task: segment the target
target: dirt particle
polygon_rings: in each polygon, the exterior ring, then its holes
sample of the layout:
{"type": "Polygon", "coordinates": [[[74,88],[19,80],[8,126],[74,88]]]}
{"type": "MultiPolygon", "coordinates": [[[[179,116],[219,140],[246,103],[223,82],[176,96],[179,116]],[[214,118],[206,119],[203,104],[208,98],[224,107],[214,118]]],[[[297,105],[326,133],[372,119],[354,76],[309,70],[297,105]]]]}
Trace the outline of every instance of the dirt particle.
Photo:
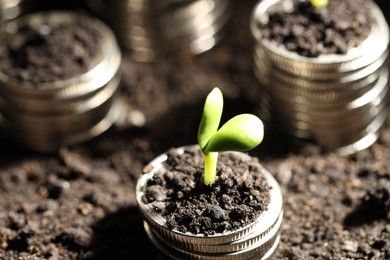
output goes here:
{"type": "Polygon", "coordinates": [[[356,241],[346,240],[345,242],[344,240],[343,246],[343,250],[354,252],[357,252],[358,248],[358,243],[356,241]]]}
{"type": "Polygon", "coordinates": [[[59,156],[60,158],[66,166],[74,172],[78,174],[84,175],[88,175],[92,172],[92,168],[91,166],[83,156],[77,153],[71,151],[66,148],[61,148],[59,152],[59,156]]]}

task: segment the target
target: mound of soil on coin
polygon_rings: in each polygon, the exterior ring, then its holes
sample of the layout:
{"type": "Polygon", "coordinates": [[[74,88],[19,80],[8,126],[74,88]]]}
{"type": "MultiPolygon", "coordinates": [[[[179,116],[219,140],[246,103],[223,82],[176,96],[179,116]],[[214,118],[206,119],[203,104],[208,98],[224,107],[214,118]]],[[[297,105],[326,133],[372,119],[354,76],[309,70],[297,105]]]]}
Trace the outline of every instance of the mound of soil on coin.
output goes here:
{"type": "Polygon", "coordinates": [[[250,160],[229,154],[220,154],[218,162],[216,182],[212,185],[203,185],[203,157],[199,149],[187,147],[183,154],[179,154],[176,149],[172,149],[167,152],[167,160],[164,164],[166,170],[157,172],[148,182],[145,195],[148,202],[166,218],[168,227],[183,232],[189,232],[196,234],[212,235],[223,232],[236,230],[254,222],[257,217],[266,210],[269,203],[269,188],[262,174],[262,170],[256,157],[250,160]]]}
{"type": "Polygon", "coordinates": [[[328,6],[324,8],[316,8],[311,5],[309,1],[303,1],[293,0],[293,10],[287,13],[279,4],[269,15],[269,21],[261,28],[263,37],[278,45],[283,45],[289,50],[308,57],[316,57],[322,54],[344,54],[350,49],[359,45],[367,37],[370,32],[373,20],[370,14],[370,10],[367,6],[365,0],[330,0],[328,6]]]}
{"type": "MultiPolygon", "coordinates": [[[[164,259],[163,255],[150,243],[143,227],[143,219],[136,205],[135,184],[145,165],[157,156],[171,148],[195,143],[205,97],[214,86],[220,87],[225,97],[225,117],[229,118],[240,113],[256,111],[259,82],[253,72],[253,41],[248,24],[248,20],[257,0],[232,1],[234,14],[228,25],[224,39],[212,50],[196,57],[186,54],[172,55],[165,59],[151,63],[137,63],[125,56],[122,66],[123,76],[123,87],[120,94],[126,105],[126,117],[119,121],[114,128],[90,142],[64,148],[50,155],[39,155],[15,145],[8,139],[0,137],[0,259],[116,259],[149,260],[164,259]]],[[[390,191],[390,114],[381,130],[379,140],[368,149],[349,156],[340,156],[332,152],[326,152],[315,144],[307,143],[299,147],[286,143],[272,132],[266,133],[264,141],[260,146],[251,152],[278,180],[284,195],[284,213],[279,246],[272,259],[390,259],[390,221],[387,195],[390,191]]],[[[378,1],[384,8],[388,1],[378,1]]]]}
{"type": "Polygon", "coordinates": [[[102,37],[100,33],[91,25],[95,21],[85,15],[81,14],[73,21],[56,26],[49,24],[45,24],[38,26],[23,25],[14,33],[6,34],[2,40],[6,47],[5,51],[1,53],[0,66],[0,70],[9,77],[17,80],[34,84],[68,79],[80,75],[90,69],[99,52],[101,51],[100,45],[102,37]]]}

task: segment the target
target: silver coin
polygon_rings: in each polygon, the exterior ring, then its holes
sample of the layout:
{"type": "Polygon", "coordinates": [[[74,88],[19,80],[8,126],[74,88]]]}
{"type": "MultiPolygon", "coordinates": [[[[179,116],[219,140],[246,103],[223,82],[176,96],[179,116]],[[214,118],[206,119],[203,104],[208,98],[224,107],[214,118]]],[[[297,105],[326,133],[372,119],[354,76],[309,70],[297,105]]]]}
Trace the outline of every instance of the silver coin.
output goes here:
{"type": "Polygon", "coordinates": [[[342,156],[350,155],[363,150],[369,147],[376,142],[379,137],[379,131],[375,132],[371,132],[364,136],[360,139],[354,142],[355,143],[348,144],[342,147],[339,147],[335,148],[335,151],[342,156]]]}
{"type": "MultiPolygon", "coordinates": [[[[182,44],[179,42],[170,45],[167,43],[163,44],[157,48],[149,47],[142,46],[138,47],[134,45],[130,42],[126,42],[122,41],[122,44],[126,44],[126,48],[133,50],[131,54],[134,60],[141,61],[151,61],[168,53],[170,53],[179,49],[182,51],[189,51],[194,54],[199,54],[204,52],[210,49],[222,39],[223,33],[222,29],[217,23],[216,27],[210,27],[206,29],[206,32],[211,32],[204,34],[200,37],[193,39],[190,38],[182,40],[182,44]],[[161,47],[169,45],[167,48],[161,48],[161,47]]],[[[149,40],[145,40],[147,42],[152,44],[149,40]]]]}
{"type": "Polygon", "coordinates": [[[273,93],[268,93],[272,99],[271,104],[276,111],[280,111],[283,113],[291,114],[295,118],[299,119],[293,115],[301,114],[311,118],[317,118],[320,120],[326,119],[331,120],[341,120],[359,114],[370,113],[370,110],[380,105],[381,103],[386,101],[386,96],[388,91],[387,82],[387,78],[380,78],[373,88],[368,91],[363,95],[348,103],[331,106],[323,106],[320,104],[315,105],[309,104],[299,103],[287,97],[273,93]]]}
{"type": "Polygon", "coordinates": [[[8,121],[10,126],[12,126],[13,130],[18,129],[24,132],[28,131],[28,133],[35,135],[38,139],[38,136],[45,136],[49,135],[64,136],[88,129],[104,118],[114,104],[114,100],[110,98],[97,107],[80,113],[61,114],[47,115],[43,116],[24,113],[14,113],[13,111],[5,110],[2,111],[3,117],[8,121]]]}
{"type": "MultiPolygon", "coordinates": [[[[262,76],[256,68],[255,73],[258,77],[260,82],[262,82],[262,87],[268,91],[281,96],[287,96],[291,97],[291,100],[295,100],[299,103],[310,104],[315,104],[325,106],[323,107],[336,105],[344,103],[349,103],[363,95],[375,86],[380,77],[387,74],[387,69],[382,69],[370,75],[362,80],[356,82],[344,84],[344,86],[334,88],[334,85],[342,85],[335,82],[312,82],[313,88],[305,87],[305,88],[295,85],[293,81],[288,82],[281,78],[280,75],[274,77],[262,76]],[[322,90],[315,89],[315,85],[320,85],[322,90]]],[[[310,81],[305,81],[309,87],[310,81]]],[[[298,79],[296,80],[302,81],[302,79],[298,79]]]]}
{"type": "Polygon", "coordinates": [[[362,82],[364,82],[370,77],[375,76],[383,70],[388,53],[386,50],[378,60],[368,66],[346,73],[341,74],[337,73],[328,76],[330,77],[325,79],[319,77],[317,78],[307,78],[288,73],[279,69],[270,61],[265,57],[258,53],[260,52],[255,52],[254,57],[255,65],[259,79],[272,79],[272,84],[274,80],[283,85],[286,84],[297,90],[323,91],[326,90],[342,91],[358,88],[362,86],[362,82]]]}
{"type": "Polygon", "coordinates": [[[176,247],[171,244],[165,244],[166,241],[155,235],[146,223],[146,225],[144,225],[146,233],[154,245],[161,251],[168,256],[174,259],[195,259],[199,260],[226,259],[254,259],[252,258],[261,259],[267,259],[270,254],[275,250],[280,239],[280,233],[278,230],[274,230],[266,235],[266,240],[263,244],[257,245],[238,251],[230,253],[204,254],[199,254],[183,250],[176,247]]]}
{"type": "Polygon", "coordinates": [[[123,39],[127,41],[131,45],[133,49],[142,48],[149,48],[154,50],[167,51],[171,51],[180,48],[184,46],[188,46],[192,41],[199,39],[206,38],[212,36],[218,32],[223,26],[227,20],[226,10],[224,9],[220,14],[212,15],[210,14],[208,21],[205,21],[202,25],[190,24],[188,28],[181,26],[182,28],[178,26],[174,27],[175,31],[173,31],[169,34],[166,32],[162,31],[159,35],[160,42],[156,41],[156,39],[152,39],[148,37],[138,37],[131,34],[125,35],[123,39]]]}
{"type": "MultiPolygon", "coordinates": [[[[311,140],[315,140],[324,147],[336,149],[337,147],[337,152],[347,154],[352,151],[356,152],[359,147],[363,149],[370,145],[377,135],[375,127],[368,128],[367,125],[374,120],[373,125],[378,125],[381,120],[387,112],[386,107],[387,99],[386,97],[387,89],[386,87],[380,96],[372,95],[371,100],[366,106],[355,106],[355,109],[351,108],[349,116],[345,116],[345,112],[338,112],[340,116],[337,120],[337,111],[330,117],[320,117],[321,120],[318,119],[318,115],[314,117],[304,113],[290,112],[290,109],[286,109],[286,104],[275,106],[271,106],[269,98],[262,96],[258,110],[259,115],[265,122],[265,126],[270,124],[276,127],[278,131],[283,133],[288,136],[311,140]],[[370,129],[374,132],[367,132],[367,129],[370,129]],[[351,144],[345,143],[347,141],[351,141],[351,144]],[[331,142],[328,140],[337,140],[331,142]]],[[[382,82],[383,86],[387,86],[387,77],[386,80],[382,82]]]]}
{"type": "Polygon", "coordinates": [[[371,99],[361,100],[357,99],[353,102],[330,109],[325,107],[322,110],[320,106],[315,107],[302,104],[293,103],[293,102],[286,99],[281,99],[277,97],[272,97],[274,103],[271,104],[273,110],[280,112],[281,115],[291,115],[290,117],[298,120],[315,122],[316,121],[341,121],[345,119],[350,117],[357,118],[361,115],[375,111],[375,107],[380,107],[380,105],[386,101],[385,97],[387,93],[387,88],[384,88],[378,95],[378,97],[371,99]]]}
{"type": "Polygon", "coordinates": [[[148,45],[154,44],[153,48],[169,48],[177,42],[186,42],[187,38],[198,38],[201,36],[214,33],[226,23],[229,3],[228,1],[227,1],[217,7],[209,13],[202,13],[194,15],[188,18],[187,21],[179,23],[173,20],[169,21],[165,25],[158,22],[159,27],[157,28],[158,32],[148,31],[148,28],[141,26],[136,27],[132,26],[128,28],[122,28],[124,32],[131,32],[129,33],[124,33],[123,36],[119,35],[119,37],[132,41],[133,45],[141,47],[153,47],[148,45]],[[156,40],[160,40],[163,42],[156,42],[156,40]]]}
{"type": "Polygon", "coordinates": [[[342,133],[351,133],[358,132],[365,128],[371,121],[386,110],[385,102],[383,102],[380,107],[376,107],[372,111],[373,114],[369,113],[361,114],[361,117],[348,118],[344,120],[335,121],[331,120],[326,121],[313,120],[304,116],[299,117],[297,116],[300,120],[288,117],[288,115],[278,114],[274,119],[274,124],[277,124],[280,128],[289,129],[296,129],[305,130],[309,132],[326,132],[331,133],[334,135],[338,135],[342,133]]]}
{"type": "MultiPolygon", "coordinates": [[[[319,66],[314,66],[320,64],[320,61],[313,63],[313,67],[309,63],[305,66],[293,63],[292,62],[288,63],[283,60],[278,59],[272,56],[274,54],[267,55],[267,60],[270,60],[275,66],[284,71],[290,74],[310,79],[330,80],[335,77],[336,74],[339,77],[345,77],[348,79],[352,80],[364,73],[362,72],[354,76],[348,76],[355,70],[367,67],[374,62],[383,63],[383,58],[381,62],[377,60],[386,52],[386,48],[381,51],[375,54],[375,59],[371,59],[363,64],[363,66],[356,68],[358,65],[358,63],[352,63],[349,68],[345,68],[342,70],[333,70],[325,68],[316,68],[319,66]]],[[[262,51],[264,51],[267,49],[263,48],[262,51]]],[[[366,58],[368,56],[362,56],[366,58]]],[[[377,67],[378,69],[379,65],[378,63],[377,67]]],[[[327,57],[326,55],[322,57],[327,57]]],[[[368,70],[367,68],[364,72],[368,70]]],[[[373,57],[369,56],[371,58],[373,57]]]]}
{"type": "Polygon", "coordinates": [[[388,69],[386,61],[388,54],[389,33],[387,24],[380,10],[374,3],[368,2],[376,21],[367,39],[359,46],[351,50],[345,55],[322,55],[317,58],[306,58],[275,45],[261,38],[260,24],[267,22],[266,10],[276,4],[284,5],[287,9],[292,7],[292,1],[264,0],[257,5],[253,12],[251,22],[251,30],[257,42],[254,49],[255,73],[259,80],[263,93],[259,100],[258,114],[265,119],[267,127],[273,127],[286,135],[297,138],[314,140],[325,148],[344,154],[352,153],[370,146],[377,138],[379,129],[383,124],[386,113],[388,69]],[[380,36],[386,39],[380,41],[380,36]]]}
{"type": "Polygon", "coordinates": [[[94,125],[90,126],[88,129],[68,135],[57,135],[59,134],[41,135],[37,136],[23,131],[19,128],[14,129],[0,114],[0,126],[5,136],[10,138],[21,145],[38,152],[47,153],[55,151],[65,145],[72,145],[89,140],[101,134],[109,129],[114,124],[121,114],[123,110],[123,104],[121,101],[117,100],[111,107],[106,116],[94,125]]]}
{"type": "Polygon", "coordinates": [[[114,30],[120,43],[123,47],[132,51],[134,59],[142,61],[151,61],[168,52],[179,50],[190,50],[194,55],[208,50],[216,44],[221,37],[220,30],[226,24],[229,14],[229,1],[224,0],[164,1],[141,1],[129,3],[133,1],[118,1],[115,5],[102,0],[87,2],[95,12],[101,15],[114,30]]]}
{"type": "MultiPolygon", "coordinates": [[[[315,137],[318,143],[327,149],[333,150],[345,153],[353,148],[366,148],[370,146],[378,137],[378,133],[380,129],[383,125],[385,121],[386,117],[386,113],[382,113],[369,124],[366,128],[361,131],[357,133],[348,133],[336,135],[331,133],[328,134],[322,133],[315,137]]],[[[359,151],[355,150],[354,152],[359,151]]]]}
{"type": "MultiPolygon", "coordinates": [[[[291,138],[297,138],[316,141],[318,143],[323,147],[327,149],[334,150],[342,154],[349,154],[360,150],[358,148],[365,149],[373,143],[372,141],[378,139],[378,132],[380,128],[384,123],[387,113],[386,101],[383,101],[378,108],[374,108],[378,110],[372,115],[368,112],[360,118],[356,118],[353,120],[348,119],[344,122],[334,125],[333,125],[331,121],[329,126],[317,124],[311,122],[307,122],[295,120],[281,119],[281,116],[276,116],[266,119],[266,122],[270,123],[277,128],[278,131],[291,138]]],[[[260,116],[264,115],[263,109],[258,111],[260,116]]],[[[270,113],[275,114],[274,111],[270,113]]]]}
{"type": "MultiPolygon", "coordinates": [[[[223,35],[223,30],[218,30],[213,35],[209,35],[206,37],[201,37],[190,42],[184,46],[180,46],[180,51],[189,52],[195,55],[202,53],[209,50],[213,47],[222,39],[223,35]]],[[[126,46],[127,49],[131,49],[132,51],[130,54],[133,60],[144,62],[150,62],[170,53],[165,50],[149,48],[139,47],[135,47],[130,44],[126,46]]],[[[176,50],[169,50],[172,51],[176,50]]]]}
{"type": "MultiPolygon", "coordinates": [[[[218,234],[207,236],[201,234],[183,233],[176,230],[172,230],[167,227],[165,218],[161,214],[157,213],[153,207],[144,201],[144,192],[148,179],[152,178],[156,171],[165,171],[162,164],[168,157],[164,154],[152,161],[149,165],[145,167],[146,171],[140,178],[137,183],[136,190],[136,196],[139,208],[149,226],[164,237],[182,244],[218,245],[233,242],[243,238],[254,232],[254,230],[259,230],[263,232],[271,226],[278,217],[282,209],[282,194],[279,185],[270,173],[263,168],[263,172],[269,186],[271,186],[270,193],[271,200],[267,211],[260,215],[256,221],[238,230],[226,232],[222,234],[218,234]],[[262,223],[262,226],[257,225],[258,223],[262,223]]],[[[239,156],[249,156],[241,153],[239,156]]]]}
{"type": "MultiPolygon", "coordinates": [[[[6,75],[0,72],[0,84],[2,87],[2,92],[6,92],[14,95],[25,96],[29,98],[33,97],[52,98],[61,98],[79,96],[96,90],[106,84],[117,72],[119,68],[121,60],[121,55],[114,36],[110,29],[98,20],[94,20],[94,25],[101,34],[103,39],[100,56],[96,57],[95,63],[90,70],[83,74],[67,80],[40,84],[37,86],[27,82],[21,82],[10,78],[6,75]]],[[[63,11],[65,12],[55,12],[35,13],[9,23],[6,26],[17,27],[28,22],[32,26],[39,26],[43,23],[47,23],[54,26],[63,22],[72,22],[77,14],[63,11]]]]}
{"type": "MultiPolygon", "coordinates": [[[[34,1],[28,0],[4,0],[0,1],[0,20],[1,22],[5,22],[16,18],[26,13],[36,10],[34,1]]],[[[3,24],[1,24],[0,27],[3,27],[3,24]]]]}
{"type": "Polygon", "coordinates": [[[309,70],[303,69],[302,71],[295,67],[287,70],[285,67],[281,67],[280,64],[274,62],[267,57],[262,49],[256,49],[254,53],[255,60],[257,67],[262,69],[267,68],[271,69],[271,73],[274,75],[281,75],[288,78],[288,80],[294,80],[297,78],[302,79],[308,81],[320,82],[321,81],[332,81],[336,83],[343,83],[354,82],[362,79],[373,73],[381,68],[386,61],[388,54],[387,48],[384,50],[379,57],[369,64],[356,69],[351,70],[342,72],[337,72],[322,70],[312,74],[309,70]]]}
{"type": "Polygon", "coordinates": [[[178,37],[182,37],[187,34],[191,34],[191,31],[201,31],[215,24],[220,20],[226,22],[227,12],[228,14],[229,1],[224,1],[217,5],[211,10],[207,12],[196,13],[192,15],[188,20],[188,18],[184,21],[169,19],[163,17],[159,20],[166,23],[162,32],[165,38],[170,39],[174,39],[178,37]]]}
{"type": "Polygon", "coordinates": [[[340,120],[341,121],[311,121],[307,119],[297,120],[286,117],[282,119],[284,115],[275,117],[273,119],[275,124],[280,128],[286,131],[297,130],[304,130],[308,133],[313,136],[315,135],[320,136],[325,134],[329,136],[331,135],[335,136],[354,135],[355,133],[359,133],[365,129],[372,121],[386,113],[386,109],[385,102],[383,102],[380,107],[375,107],[375,111],[373,111],[373,114],[367,113],[361,115],[360,117],[348,118],[344,121],[340,120]]]}
{"type": "MultiPolygon", "coordinates": [[[[93,27],[102,34],[102,43],[101,50],[95,59],[89,71],[69,79],[39,84],[34,84],[27,82],[20,82],[7,76],[0,72],[0,125],[6,134],[22,144],[34,150],[43,152],[52,151],[59,148],[63,145],[69,145],[88,140],[100,134],[108,129],[120,115],[122,108],[117,92],[120,82],[120,73],[119,68],[121,61],[121,54],[113,34],[109,28],[98,20],[94,20],[93,27]]],[[[73,22],[78,13],[63,11],[53,11],[32,14],[8,22],[6,26],[6,34],[14,34],[22,26],[27,23],[31,26],[39,26],[45,24],[56,26],[64,23],[73,22]]]]}
{"type": "MultiPolygon", "coordinates": [[[[263,39],[259,27],[263,23],[267,22],[268,17],[267,10],[276,4],[280,4],[281,0],[263,0],[256,5],[251,18],[251,30],[257,42],[268,55],[269,59],[291,73],[310,78],[317,78],[331,74],[337,74],[350,71],[364,67],[370,64],[376,60],[385,52],[389,43],[389,29],[385,18],[379,7],[372,1],[366,1],[367,7],[372,11],[372,16],[376,21],[373,26],[369,35],[365,41],[357,47],[352,49],[345,55],[322,55],[316,58],[307,58],[286,50],[285,48],[277,46],[263,39]]],[[[288,0],[283,2],[284,7],[293,4],[288,0]]]]}
{"type": "Polygon", "coordinates": [[[160,21],[169,25],[170,21],[173,21],[179,23],[184,23],[188,22],[188,17],[203,17],[198,15],[211,13],[216,10],[220,9],[224,9],[223,5],[224,6],[229,3],[229,1],[223,0],[206,0],[202,1],[194,1],[191,3],[184,5],[182,5],[178,8],[173,8],[167,11],[162,13],[161,16],[160,21]]]}
{"type": "MultiPolygon", "coordinates": [[[[183,243],[179,241],[175,240],[171,240],[158,232],[158,230],[151,230],[155,236],[156,236],[166,244],[169,246],[191,253],[198,254],[224,254],[237,253],[241,252],[250,248],[257,248],[267,243],[270,238],[272,238],[274,233],[279,231],[280,229],[283,217],[283,213],[282,211],[275,221],[268,229],[264,230],[264,223],[257,222],[258,228],[255,228],[253,232],[242,238],[234,242],[214,245],[207,244],[189,243],[183,243]]],[[[268,251],[268,248],[263,250],[268,251]]]]}
{"type": "Polygon", "coordinates": [[[37,115],[57,115],[73,113],[81,113],[90,110],[99,106],[104,102],[113,96],[118,89],[121,77],[119,72],[108,83],[96,91],[82,95],[69,98],[42,98],[26,97],[15,95],[0,95],[0,106],[1,110],[21,111],[23,113],[29,113],[37,115]]]}
{"type": "Polygon", "coordinates": [[[27,82],[20,83],[22,82],[13,81],[0,72],[0,83],[2,87],[2,96],[18,96],[27,98],[44,99],[60,99],[69,98],[69,99],[80,96],[85,95],[98,90],[112,79],[118,71],[121,59],[121,56],[117,49],[113,48],[109,52],[105,59],[84,74],[77,76],[71,79],[47,83],[39,84],[39,86],[34,86],[27,82]]]}
{"type": "Polygon", "coordinates": [[[115,10],[122,12],[124,11],[129,13],[133,12],[144,13],[149,13],[151,7],[155,7],[157,10],[157,7],[161,6],[160,2],[162,2],[160,0],[156,1],[145,0],[139,1],[141,0],[119,0],[115,1],[97,0],[86,0],[86,2],[90,8],[94,11],[98,13],[104,14],[106,10],[110,10],[106,7],[110,7],[115,10]]]}

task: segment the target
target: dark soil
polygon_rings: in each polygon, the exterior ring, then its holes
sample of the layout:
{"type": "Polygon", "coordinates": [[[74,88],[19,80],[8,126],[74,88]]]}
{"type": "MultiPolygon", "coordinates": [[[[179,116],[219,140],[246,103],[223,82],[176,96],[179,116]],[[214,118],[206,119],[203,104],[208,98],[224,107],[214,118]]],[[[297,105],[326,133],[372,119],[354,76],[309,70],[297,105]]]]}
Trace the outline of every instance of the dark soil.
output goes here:
{"type": "Polygon", "coordinates": [[[91,24],[93,21],[85,15],[80,13],[77,19],[69,23],[57,26],[53,26],[49,24],[43,24],[42,26],[36,27],[25,25],[19,28],[16,33],[8,34],[1,40],[6,45],[6,50],[1,54],[0,65],[0,70],[9,77],[19,81],[35,84],[68,79],[79,75],[90,69],[101,50],[99,45],[102,35],[91,24]]]}
{"type": "MultiPolygon", "coordinates": [[[[123,76],[122,97],[126,103],[126,117],[108,132],[89,142],[71,147],[64,147],[57,153],[49,155],[40,155],[17,146],[3,137],[0,142],[0,259],[162,259],[161,255],[149,242],[143,228],[142,218],[136,207],[135,183],[143,168],[153,158],[172,147],[194,144],[205,97],[214,86],[220,87],[225,97],[225,108],[224,115],[228,118],[239,113],[254,111],[258,97],[258,81],[253,72],[252,54],[253,42],[248,26],[248,19],[257,0],[233,1],[234,16],[229,23],[224,40],[209,52],[195,57],[184,54],[173,55],[161,61],[149,64],[135,63],[125,56],[122,66],[123,76]]],[[[354,155],[343,157],[331,152],[326,152],[314,144],[306,144],[300,147],[293,147],[271,132],[266,133],[264,142],[251,153],[279,180],[284,196],[284,219],[281,230],[281,241],[273,259],[390,259],[390,221],[389,217],[390,169],[390,115],[377,142],[368,149],[354,155]]]]}
{"type": "Polygon", "coordinates": [[[168,159],[164,164],[165,171],[159,171],[148,181],[145,193],[147,202],[152,204],[155,209],[162,214],[167,221],[168,227],[183,232],[190,232],[194,234],[200,234],[211,235],[239,229],[255,221],[258,216],[267,209],[269,201],[269,189],[262,175],[262,169],[256,157],[250,160],[228,154],[219,155],[217,170],[217,178],[215,183],[209,186],[203,184],[203,159],[200,150],[195,147],[187,147],[183,154],[178,154],[177,150],[172,149],[167,152],[168,159]]]}
{"type": "Polygon", "coordinates": [[[293,0],[294,4],[294,8],[288,14],[279,4],[279,8],[276,7],[269,16],[269,22],[261,28],[263,37],[278,45],[283,45],[289,50],[308,57],[316,57],[322,54],[344,54],[350,49],[359,45],[370,33],[372,20],[369,9],[366,5],[366,0],[329,0],[329,5],[325,8],[316,8],[311,5],[309,1],[305,1],[293,0]]]}

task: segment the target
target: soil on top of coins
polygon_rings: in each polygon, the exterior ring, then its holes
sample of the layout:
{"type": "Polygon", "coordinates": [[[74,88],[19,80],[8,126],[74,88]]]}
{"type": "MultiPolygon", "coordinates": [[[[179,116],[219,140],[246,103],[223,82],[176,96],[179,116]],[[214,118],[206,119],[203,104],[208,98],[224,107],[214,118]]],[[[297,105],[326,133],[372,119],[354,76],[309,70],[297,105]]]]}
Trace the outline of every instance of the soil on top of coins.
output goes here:
{"type": "Polygon", "coordinates": [[[261,25],[261,29],[263,37],[278,45],[283,45],[290,51],[295,52],[303,56],[312,57],[316,57],[322,54],[344,54],[350,49],[359,45],[370,33],[373,20],[365,0],[330,0],[328,6],[323,8],[316,8],[311,5],[309,1],[305,1],[293,0],[293,9],[286,12],[282,4],[275,5],[269,15],[269,20],[265,25],[261,25]]]}
{"type": "Polygon", "coordinates": [[[15,32],[4,34],[2,41],[5,43],[5,49],[1,55],[0,64],[0,70],[9,77],[16,80],[34,85],[40,83],[53,82],[68,79],[80,75],[90,69],[101,50],[100,45],[102,38],[101,33],[93,26],[94,20],[81,13],[75,19],[69,22],[58,25],[54,25],[48,22],[38,26],[29,24],[23,25],[15,32]]]}
{"type": "Polygon", "coordinates": [[[184,149],[183,153],[178,153],[178,149],[172,149],[167,152],[167,159],[164,163],[164,170],[156,172],[148,182],[145,191],[145,198],[167,221],[167,226],[171,229],[175,229],[184,233],[211,235],[236,230],[254,222],[259,215],[266,210],[270,200],[269,188],[262,174],[263,169],[256,158],[246,158],[231,154],[223,154],[219,156],[215,183],[211,185],[204,185],[203,180],[203,157],[200,150],[192,146],[184,149]]]}
{"type": "MultiPolygon", "coordinates": [[[[197,56],[181,53],[150,63],[134,62],[125,52],[121,68],[123,83],[119,95],[125,101],[124,116],[110,130],[89,142],[63,148],[52,154],[38,154],[18,146],[0,136],[0,259],[119,259],[146,260],[166,259],[150,242],[144,230],[142,216],[137,207],[135,195],[135,185],[145,166],[157,156],[173,147],[195,144],[197,133],[205,98],[214,86],[219,86],[224,94],[225,103],[222,122],[240,113],[257,112],[259,94],[259,83],[253,71],[253,52],[254,42],[249,29],[249,18],[257,0],[231,1],[234,14],[227,25],[223,40],[210,51],[197,56]]],[[[271,131],[266,130],[264,142],[250,152],[278,180],[283,193],[284,211],[279,247],[271,259],[390,259],[390,113],[381,131],[377,142],[368,149],[346,156],[323,150],[317,144],[306,143],[296,147],[271,131]]],[[[385,7],[385,1],[377,1],[385,7]]]]}

